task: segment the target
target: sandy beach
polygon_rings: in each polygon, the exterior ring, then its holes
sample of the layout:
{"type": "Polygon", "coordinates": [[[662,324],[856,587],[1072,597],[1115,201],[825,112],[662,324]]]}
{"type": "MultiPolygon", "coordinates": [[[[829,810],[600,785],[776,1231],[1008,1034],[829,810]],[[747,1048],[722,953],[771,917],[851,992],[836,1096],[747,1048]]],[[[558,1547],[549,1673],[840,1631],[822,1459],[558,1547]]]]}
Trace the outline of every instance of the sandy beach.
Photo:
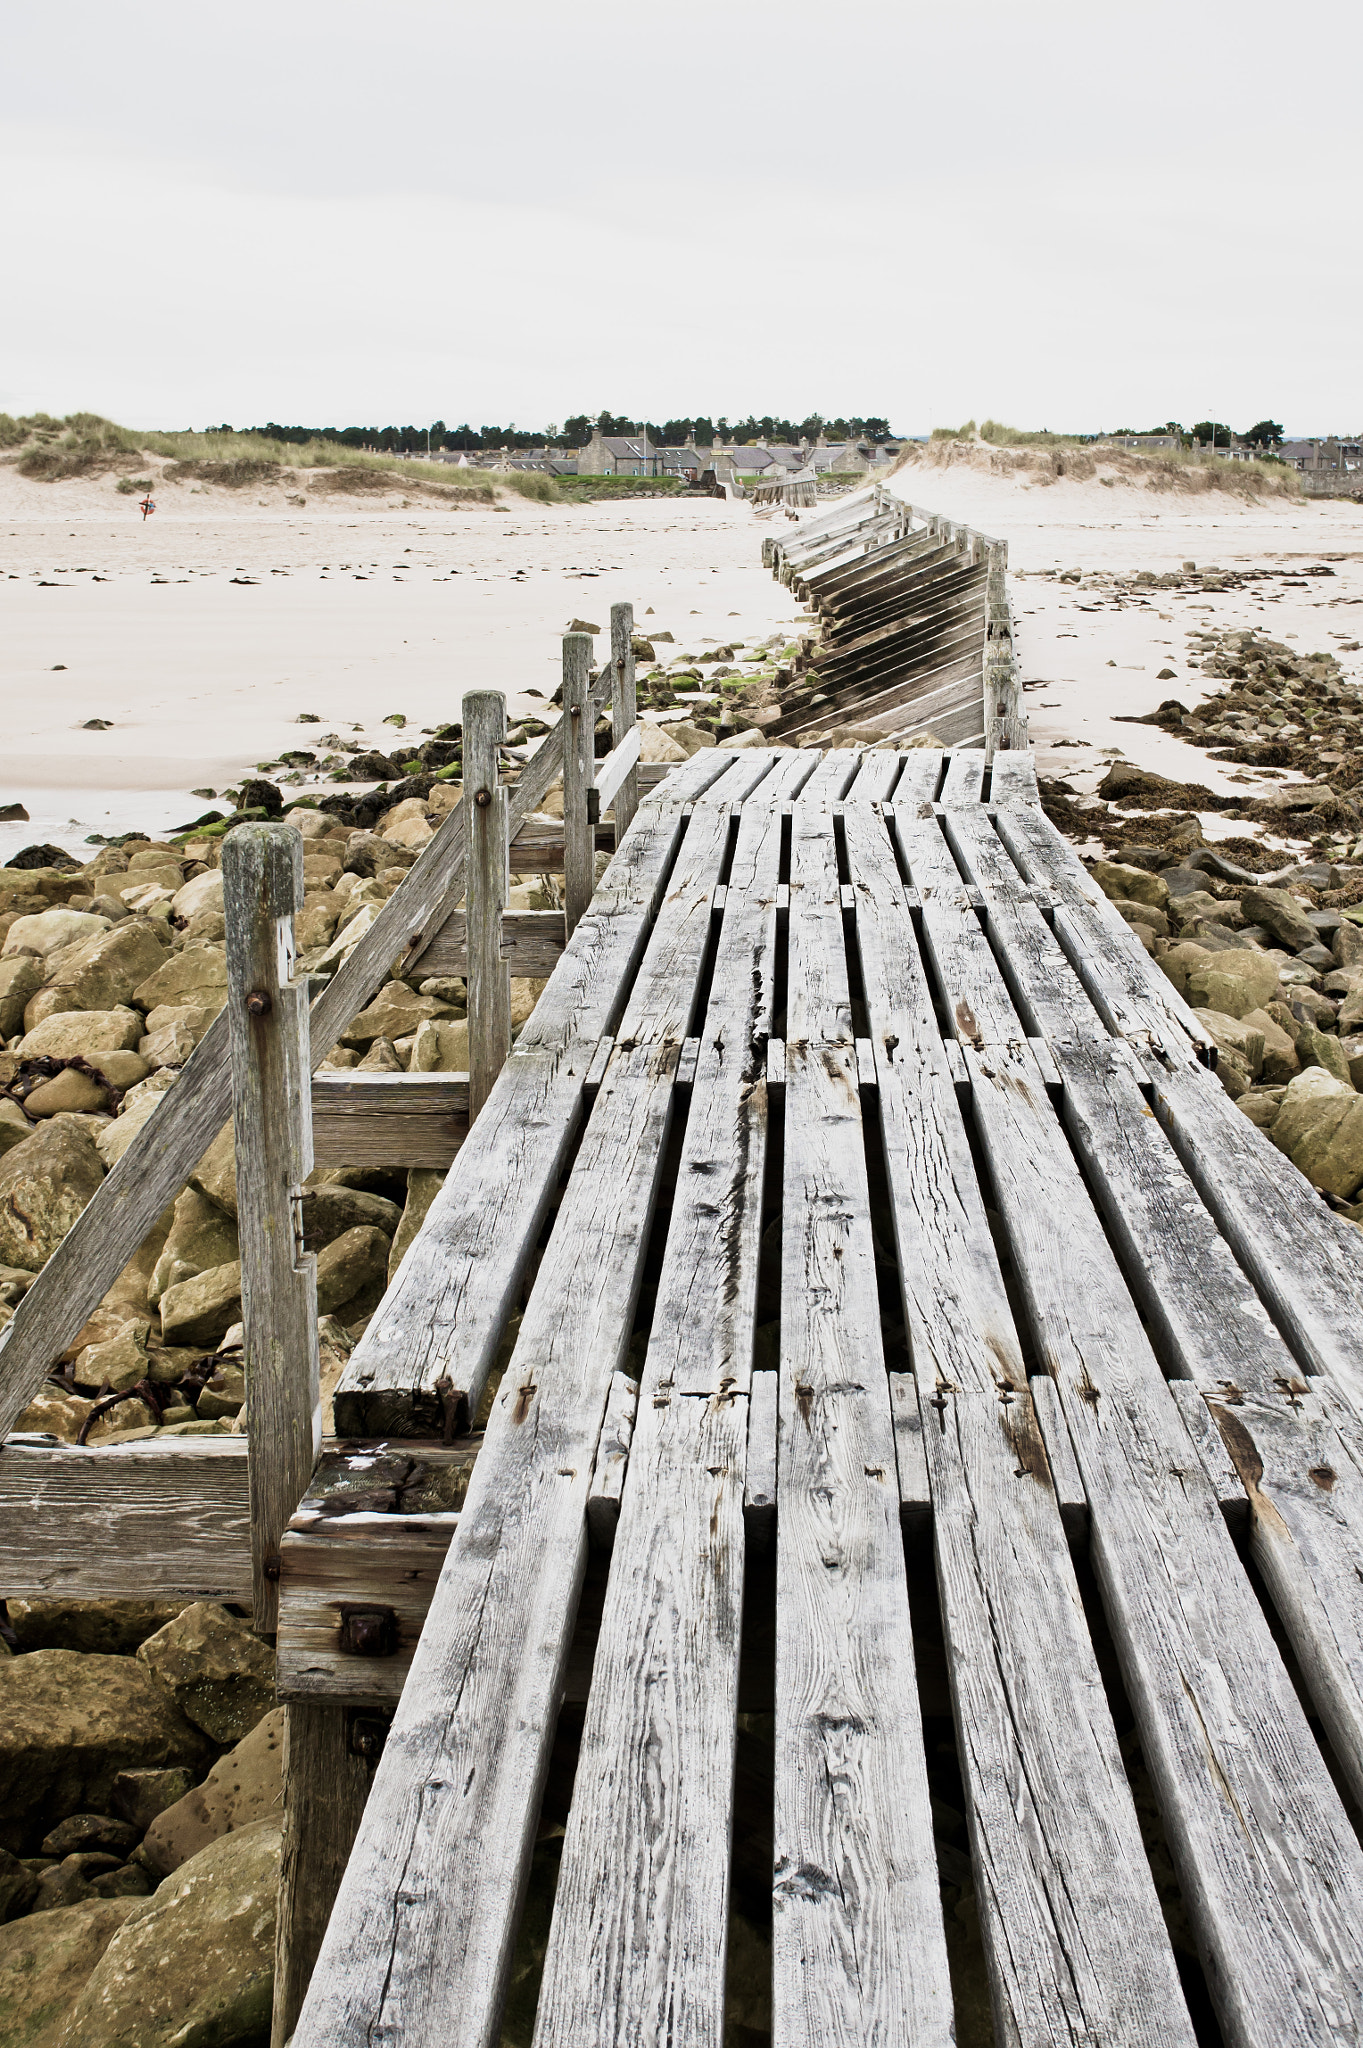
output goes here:
{"type": "MultiPolygon", "coordinates": [[[[299,713],[375,745],[392,742],[391,712],[417,733],[456,717],[466,688],[505,689],[513,715],[530,711],[557,686],[559,637],[574,618],[606,628],[611,602],[631,599],[640,628],[672,632],[668,655],[791,629],[798,609],[759,563],[764,521],[742,502],[664,499],[550,507],[511,497],[493,510],[392,494],[358,504],[280,485],[242,491],[158,483],[152,519],[107,476],[41,484],[0,466],[0,673],[7,716],[0,803],[23,802],[29,821],[0,825],[0,859],[37,839],[78,848],[92,831],[165,830],[203,809],[195,789],[220,789],[287,747],[310,744],[299,713]]],[[[1041,768],[1089,791],[1116,751],[1158,772],[1228,790],[1228,768],[1158,729],[1117,723],[1174,696],[1193,705],[1202,686],[1186,638],[1196,628],[1254,627],[1303,651],[1330,647],[1348,675],[1363,675],[1363,654],[1345,650],[1363,622],[1363,505],[1287,500],[1249,506],[1222,492],[1186,497],[1131,484],[991,474],[985,466],[915,461],[893,481],[901,495],[1008,541],[1027,707],[1041,768]],[[1253,589],[1119,594],[1056,580],[1055,572],[1162,573],[1186,563],[1265,573],[1253,589]],[[1330,577],[1299,575],[1319,563],[1330,577]]]]}

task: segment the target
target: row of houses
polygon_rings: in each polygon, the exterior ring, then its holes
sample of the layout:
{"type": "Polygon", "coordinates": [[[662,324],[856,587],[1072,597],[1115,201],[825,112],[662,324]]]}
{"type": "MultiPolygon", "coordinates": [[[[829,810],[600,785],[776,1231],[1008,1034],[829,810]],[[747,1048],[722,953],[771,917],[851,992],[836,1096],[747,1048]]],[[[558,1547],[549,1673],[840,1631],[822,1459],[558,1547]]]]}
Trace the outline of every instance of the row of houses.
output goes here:
{"type": "Polygon", "coordinates": [[[812,468],[816,475],[860,475],[895,462],[906,444],[899,440],[830,443],[822,433],[815,442],[803,438],[799,444],[749,444],[731,443],[663,445],[653,443],[645,432],[635,436],[607,436],[597,428],[587,446],[575,452],[546,447],[521,450],[437,451],[432,458],[467,467],[541,471],[550,475],[639,476],[678,477],[691,482],[712,470],[719,481],[747,480],[774,481],[785,475],[812,468]]]}
{"type": "MultiPolygon", "coordinates": [[[[1213,452],[1224,459],[1245,461],[1260,460],[1271,454],[1301,472],[1313,474],[1338,474],[1363,467],[1363,443],[1334,436],[1321,438],[1285,440],[1275,448],[1265,448],[1234,438],[1229,447],[1217,447],[1213,452]]],[[[1182,445],[1180,436],[1173,433],[1107,436],[1099,445],[1144,452],[1173,451],[1182,445]]]]}

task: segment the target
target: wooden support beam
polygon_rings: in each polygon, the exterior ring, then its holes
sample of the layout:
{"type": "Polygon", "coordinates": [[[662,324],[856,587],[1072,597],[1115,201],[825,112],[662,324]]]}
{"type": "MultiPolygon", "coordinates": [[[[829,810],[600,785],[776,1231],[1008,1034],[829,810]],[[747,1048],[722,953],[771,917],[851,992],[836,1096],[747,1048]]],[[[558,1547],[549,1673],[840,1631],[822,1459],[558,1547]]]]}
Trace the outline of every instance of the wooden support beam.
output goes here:
{"type": "MultiPolygon", "coordinates": [[[[504,911],[501,921],[501,957],[512,977],[547,978],[565,949],[566,937],[562,910],[504,911]]],[[[412,968],[424,976],[468,976],[467,913],[462,909],[453,911],[412,968]]]]}
{"type": "Polygon", "coordinates": [[[270,2048],[288,2047],[365,1805],[380,1740],[371,1722],[367,1740],[356,1740],[355,1717],[344,1708],[299,1702],[286,1707],[283,1756],[284,1814],[270,2048]]]}
{"type": "Polygon", "coordinates": [[[591,902],[595,881],[593,829],[588,818],[588,793],[594,775],[594,720],[590,689],[591,637],[572,632],[563,638],[562,684],[564,881],[565,923],[570,938],[591,902]]]}
{"type": "MultiPolygon", "coordinates": [[[[611,607],[611,654],[614,682],[612,698],[612,746],[618,749],[638,733],[635,658],[633,647],[633,608],[631,603],[616,603],[611,607]]],[[[640,786],[637,765],[626,773],[614,795],[615,842],[618,847],[638,808],[640,786]]],[[[610,799],[604,792],[599,802],[603,811],[610,799]]]]}
{"type": "Polygon", "coordinates": [[[638,1383],[619,1370],[613,1376],[586,1506],[589,1534],[596,1548],[609,1549],[613,1546],[627,1470],[639,1393],[638,1383]]]}
{"type": "Polygon", "coordinates": [[[313,1163],[318,1167],[361,1166],[448,1167],[468,1134],[469,1080],[467,1073],[361,1074],[351,1073],[320,1073],[312,1079],[313,1163]]]}
{"type": "Polygon", "coordinates": [[[506,791],[500,785],[499,750],[506,733],[505,697],[495,691],[466,692],[463,702],[467,885],[469,1116],[472,1123],[486,1101],[511,1049],[510,974],[502,949],[502,925],[509,889],[509,868],[506,791]]]}
{"type": "Polygon", "coordinates": [[[279,1546],[286,1524],[311,1475],[321,1440],[315,1258],[304,1251],[298,1206],[303,1182],[312,1168],[308,984],[294,979],[294,914],[303,898],[302,838],[291,826],[271,823],[242,826],[223,843],[223,874],[235,1147],[247,1390],[255,1627],[271,1635],[277,1624],[279,1546]]]}

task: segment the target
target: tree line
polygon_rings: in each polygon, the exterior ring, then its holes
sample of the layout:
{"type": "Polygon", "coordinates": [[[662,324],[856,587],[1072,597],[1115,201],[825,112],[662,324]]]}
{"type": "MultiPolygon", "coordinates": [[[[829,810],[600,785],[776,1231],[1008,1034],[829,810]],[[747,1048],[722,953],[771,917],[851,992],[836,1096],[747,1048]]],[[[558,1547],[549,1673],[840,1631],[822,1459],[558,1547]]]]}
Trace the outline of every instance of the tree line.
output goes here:
{"type": "MultiPolygon", "coordinates": [[[[821,432],[831,441],[861,440],[882,441],[891,437],[888,419],[875,416],[826,418],[815,413],[798,422],[772,416],[750,416],[731,422],[725,416],[678,418],[656,423],[606,413],[569,416],[562,424],[534,430],[492,424],[448,426],[442,419],[429,425],[316,427],[269,422],[239,431],[295,445],[324,440],[356,448],[408,455],[499,449],[521,450],[546,445],[572,451],[588,444],[596,426],[608,437],[630,437],[646,433],[655,445],[683,445],[693,438],[697,446],[711,446],[715,441],[795,443],[804,438],[815,441],[821,432]]],[[[230,435],[238,431],[226,423],[212,431],[230,435]]]]}
{"type": "Polygon", "coordinates": [[[1229,447],[1236,444],[1272,449],[1282,445],[1284,434],[1283,425],[1264,418],[1239,434],[1225,423],[1206,420],[1196,423],[1190,428],[1184,428],[1180,423],[1169,421],[1160,426],[1141,429],[1123,427],[1112,430],[1113,437],[1132,435],[1177,435],[1184,446],[1199,445],[1217,447],[1229,447]]]}

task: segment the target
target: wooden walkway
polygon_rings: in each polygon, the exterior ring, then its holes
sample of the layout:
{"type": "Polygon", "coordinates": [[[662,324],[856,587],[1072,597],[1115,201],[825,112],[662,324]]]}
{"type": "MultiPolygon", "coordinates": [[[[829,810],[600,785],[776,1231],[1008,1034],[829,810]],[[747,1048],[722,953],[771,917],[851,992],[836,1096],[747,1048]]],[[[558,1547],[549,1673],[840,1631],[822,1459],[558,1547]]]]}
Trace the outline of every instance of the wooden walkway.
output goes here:
{"type": "Polygon", "coordinates": [[[585,1721],[537,2010],[539,2048],[719,2047],[724,2037],[736,1740],[758,1565],[773,1542],[774,1668],[772,2039],[778,2048],[945,2048],[955,2036],[912,1620],[923,1605],[940,1613],[997,2043],[1163,2047],[1195,2041],[1113,1714],[1132,1716],[1222,2038],[1232,2044],[1358,2043],[1363,2003],[1363,1292],[1358,1241],[1226,1098],[1196,1021],[1039,811],[1029,755],[702,751],[643,800],[336,1395],[341,1430],[389,1440],[383,1486],[401,1436],[454,1435],[509,1355],[459,1510],[429,1518],[425,1627],[400,1658],[404,1685],[294,2036],[296,2048],[494,2048],[562,1700],[585,1697],[585,1721]],[[584,1670],[581,1602],[594,1546],[605,1591],[584,1670]]]}

